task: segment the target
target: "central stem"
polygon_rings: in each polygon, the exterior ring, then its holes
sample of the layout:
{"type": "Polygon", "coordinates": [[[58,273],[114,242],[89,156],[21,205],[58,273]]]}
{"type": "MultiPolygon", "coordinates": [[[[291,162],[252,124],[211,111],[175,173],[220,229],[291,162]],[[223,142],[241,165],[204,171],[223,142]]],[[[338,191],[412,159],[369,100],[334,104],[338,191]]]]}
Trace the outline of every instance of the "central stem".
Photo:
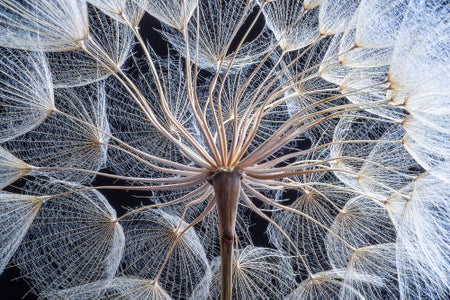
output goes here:
{"type": "Polygon", "coordinates": [[[221,259],[222,276],[221,281],[221,300],[232,300],[232,290],[233,286],[232,279],[232,269],[233,263],[232,259],[233,251],[234,234],[241,181],[241,173],[236,170],[220,170],[212,175],[210,181],[214,188],[216,205],[218,213],[219,233],[220,237],[221,259]]]}

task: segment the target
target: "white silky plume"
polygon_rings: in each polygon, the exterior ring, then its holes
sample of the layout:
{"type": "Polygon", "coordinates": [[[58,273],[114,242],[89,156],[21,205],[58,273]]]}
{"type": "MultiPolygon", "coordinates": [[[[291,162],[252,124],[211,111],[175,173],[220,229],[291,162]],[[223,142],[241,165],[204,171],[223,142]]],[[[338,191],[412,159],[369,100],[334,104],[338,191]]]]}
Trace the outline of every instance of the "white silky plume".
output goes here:
{"type": "Polygon", "coordinates": [[[100,83],[71,89],[57,90],[56,95],[56,109],[41,125],[22,136],[10,141],[6,145],[10,151],[25,161],[40,167],[62,168],[51,173],[57,178],[82,182],[93,181],[94,174],[76,172],[69,169],[73,167],[83,168],[88,170],[97,171],[104,166],[107,158],[106,147],[108,140],[109,125],[106,119],[104,85],[100,83]],[[67,114],[71,114],[70,118],[67,114]]]}
{"type": "Polygon", "coordinates": [[[266,19],[267,25],[272,31],[279,42],[279,46],[285,51],[290,51],[299,49],[308,46],[318,39],[320,34],[318,26],[319,14],[319,7],[305,9],[303,5],[302,1],[292,0],[281,0],[268,3],[263,12],[266,19]]]}
{"type": "Polygon", "coordinates": [[[148,0],[137,1],[131,0],[87,0],[88,3],[90,3],[98,8],[107,15],[115,19],[120,22],[127,23],[129,22],[131,25],[136,26],[138,25],[141,19],[144,14],[144,10],[140,6],[145,7],[148,0]],[[141,4],[141,6],[138,5],[141,4]]]}
{"type": "MultiPolygon", "coordinates": [[[[234,287],[234,295],[235,299],[239,299],[248,300],[258,298],[274,298],[281,297],[287,293],[295,284],[295,274],[287,258],[283,257],[282,253],[272,249],[250,246],[235,251],[233,261],[233,279],[236,283],[234,287]]],[[[220,258],[215,258],[211,264],[211,275],[204,278],[198,287],[208,286],[208,295],[202,293],[201,288],[195,292],[194,298],[202,299],[206,297],[208,299],[217,299],[220,294],[220,258]]]]}
{"type": "Polygon", "coordinates": [[[194,229],[190,229],[181,236],[180,234],[187,225],[182,219],[159,210],[146,209],[129,215],[121,221],[125,234],[126,241],[124,255],[122,261],[124,267],[122,273],[129,276],[136,276],[153,280],[165,289],[169,294],[178,299],[185,299],[191,294],[204,275],[208,273],[209,263],[199,239],[194,229]]]}
{"type": "Polygon", "coordinates": [[[343,284],[343,288],[340,294],[341,299],[358,299],[362,297],[362,299],[397,299],[399,294],[396,263],[396,247],[395,243],[385,243],[358,248],[352,255],[349,260],[343,284]],[[370,281],[360,280],[359,275],[371,274],[370,281]]]}
{"type": "Polygon", "coordinates": [[[120,276],[112,279],[98,281],[82,285],[72,288],[50,292],[43,295],[48,299],[54,300],[61,299],[73,300],[84,299],[88,299],[107,300],[111,299],[132,300],[145,300],[149,299],[156,300],[168,300],[172,299],[158,284],[148,280],[136,277],[124,276],[120,276]]]}
{"type": "Polygon", "coordinates": [[[381,48],[393,45],[398,38],[397,33],[402,24],[402,20],[407,10],[409,0],[397,0],[386,2],[388,3],[374,0],[363,0],[359,6],[357,23],[356,27],[355,42],[358,46],[366,48],[381,48]]]}
{"type": "Polygon", "coordinates": [[[198,4],[198,0],[131,0],[127,0],[135,2],[139,6],[150,14],[155,17],[162,22],[174,28],[181,30],[185,28],[188,23],[198,4]]]}
{"type": "Polygon", "coordinates": [[[288,211],[284,210],[273,212],[272,218],[284,231],[283,233],[272,225],[269,225],[267,231],[270,242],[278,248],[283,250],[295,257],[296,267],[302,270],[308,268],[313,272],[320,272],[330,269],[330,260],[327,256],[326,245],[324,241],[331,226],[345,202],[351,195],[338,181],[334,176],[327,175],[326,181],[333,184],[327,185],[321,185],[320,182],[325,180],[322,174],[305,175],[294,179],[297,186],[294,190],[297,196],[295,200],[289,207],[301,212],[301,215],[295,211],[288,211]],[[307,186],[303,186],[302,182],[308,182],[307,186]],[[300,253],[301,257],[297,257],[300,253]]]}
{"type": "Polygon", "coordinates": [[[330,262],[334,269],[345,268],[353,255],[360,250],[357,249],[375,245],[389,243],[395,241],[395,230],[383,205],[365,197],[356,197],[349,200],[342,209],[342,210],[336,217],[326,237],[325,245],[330,262]]]}
{"type": "Polygon", "coordinates": [[[397,236],[397,265],[400,294],[402,298],[421,297],[428,297],[432,299],[445,299],[450,291],[448,272],[450,247],[450,229],[448,222],[450,215],[450,207],[449,203],[450,195],[449,185],[428,172],[415,179],[411,196],[405,203],[397,236]]]}
{"type": "Polygon", "coordinates": [[[349,23],[357,10],[359,6],[360,1],[356,0],[346,0],[344,1],[323,1],[323,5],[320,5],[319,12],[319,30],[322,35],[334,35],[341,32],[348,30],[349,23]]]}
{"type": "Polygon", "coordinates": [[[62,0],[47,0],[25,1],[5,0],[0,3],[0,28],[2,32],[0,39],[0,46],[31,50],[54,51],[64,51],[77,49],[81,48],[79,42],[83,40],[87,37],[89,29],[86,2],[85,0],[74,0],[70,1],[62,0]]]}
{"type": "Polygon", "coordinates": [[[13,259],[15,265],[28,275],[28,279],[33,290],[48,291],[54,289],[64,289],[102,279],[110,279],[115,275],[121,259],[125,240],[121,225],[116,222],[116,213],[103,196],[97,190],[82,191],[65,195],[66,192],[76,189],[82,189],[82,185],[61,181],[50,181],[44,178],[38,183],[32,183],[28,188],[44,196],[50,196],[42,205],[13,259]]]}
{"type": "Polygon", "coordinates": [[[0,147],[0,188],[2,189],[7,186],[19,179],[25,175],[31,172],[31,166],[27,164],[10,153],[4,148],[0,147]]]}
{"type": "Polygon", "coordinates": [[[239,69],[252,64],[259,59],[268,51],[272,40],[268,33],[264,28],[252,42],[244,42],[238,52],[233,51],[232,44],[237,33],[241,28],[255,5],[253,1],[230,1],[212,0],[210,1],[199,1],[198,6],[198,13],[193,14],[192,19],[187,28],[187,32],[189,39],[188,50],[185,44],[185,38],[182,33],[171,28],[163,28],[162,34],[176,50],[182,55],[186,57],[189,50],[190,58],[193,63],[197,64],[202,68],[215,70],[219,67],[223,68],[228,67],[239,69]]]}
{"type": "Polygon", "coordinates": [[[3,271],[27,232],[44,200],[39,197],[17,194],[0,191],[0,269],[0,273],[3,271]]]}
{"type": "Polygon", "coordinates": [[[95,8],[90,7],[89,12],[89,35],[83,45],[84,49],[80,49],[76,51],[67,51],[46,53],[53,79],[54,86],[58,88],[63,88],[88,85],[94,82],[101,81],[119,71],[123,67],[125,60],[129,57],[134,41],[132,30],[127,25],[109,17],[95,8]],[[78,76],[73,76],[75,72],[78,76]]]}
{"type": "Polygon", "coordinates": [[[19,50],[0,48],[0,142],[7,141],[23,134],[35,128],[49,116],[54,107],[54,98],[52,78],[47,61],[43,53],[35,52],[27,52],[19,50]]]}
{"type": "MultiPolygon", "coordinates": [[[[364,296],[350,286],[344,286],[343,279],[346,273],[346,269],[339,269],[337,270],[333,270],[315,273],[310,277],[302,281],[298,287],[290,294],[285,298],[290,300],[301,299],[309,300],[322,299],[340,299],[341,290],[342,288],[351,289],[356,299],[364,299],[364,296]]],[[[358,274],[358,281],[368,282],[373,281],[373,277],[369,275],[358,274]]]]}

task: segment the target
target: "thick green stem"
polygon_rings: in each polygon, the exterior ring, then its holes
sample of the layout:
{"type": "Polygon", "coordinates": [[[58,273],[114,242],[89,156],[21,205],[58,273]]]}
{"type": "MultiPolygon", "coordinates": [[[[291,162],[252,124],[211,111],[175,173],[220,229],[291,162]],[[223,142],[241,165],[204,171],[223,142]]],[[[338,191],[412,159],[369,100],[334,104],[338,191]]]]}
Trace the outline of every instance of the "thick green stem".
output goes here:
{"type": "Polygon", "coordinates": [[[222,281],[221,290],[221,300],[231,300],[233,287],[232,276],[233,261],[232,261],[235,224],[239,199],[241,180],[241,175],[239,171],[235,170],[221,170],[212,175],[210,181],[214,188],[216,205],[218,214],[221,254],[222,281]]]}

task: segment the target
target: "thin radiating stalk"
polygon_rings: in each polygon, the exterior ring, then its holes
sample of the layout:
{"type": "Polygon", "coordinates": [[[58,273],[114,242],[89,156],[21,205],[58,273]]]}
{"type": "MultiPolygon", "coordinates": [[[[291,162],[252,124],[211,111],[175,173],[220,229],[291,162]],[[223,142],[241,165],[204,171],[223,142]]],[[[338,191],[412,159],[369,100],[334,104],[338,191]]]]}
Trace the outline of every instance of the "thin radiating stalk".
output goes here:
{"type": "MultiPolygon", "coordinates": [[[[186,145],[179,140],[173,137],[159,122],[154,112],[149,106],[145,97],[130,78],[117,66],[117,70],[112,70],[112,73],[119,81],[129,93],[152,125],[164,136],[179,147],[190,159],[203,166],[207,167],[215,163],[190,134],[186,130],[183,126],[179,127],[177,121],[173,122],[177,127],[189,141],[194,148],[198,151],[198,155],[186,145]]],[[[86,48],[84,40],[80,42],[82,49],[89,55],[95,58],[95,55],[86,48]]],[[[110,60],[111,63],[115,65],[114,61],[104,52],[104,57],[110,60]]],[[[175,119],[172,114],[166,115],[171,119],[175,119]]],[[[108,69],[112,69],[109,66],[105,65],[108,69]]],[[[100,46],[98,50],[101,50],[100,46]]]]}
{"type": "Polygon", "coordinates": [[[185,195],[175,199],[167,202],[148,205],[145,205],[141,207],[131,210],[127,213],[123,214],[122,216],[118,218],[119,221],[132,214],[136,212],[153,208],[157,208],[175,205],[195,198],[199,195],[203,195],[198,198],[201,199],[206,199],[211,195],[213,190],[211,186],[209,184],[205,183],[205,184],[201,186],[193,191],[185,195]]]}
{"type": "Polygon", "coordinates": [[[280,208],[286,211],[290,211],[303,217],[307,219],[316,224],[331,234],[339,240],[353,252],[357,249],[351,245],[336,233],[326,226],[319,221],[315,219],[307,214],[297,210],[291,207],[280,204],[266,197],[254,189],[249,185],[243,181],[243,187],[252,195],[265,203],[275,207],[280,208]]]}

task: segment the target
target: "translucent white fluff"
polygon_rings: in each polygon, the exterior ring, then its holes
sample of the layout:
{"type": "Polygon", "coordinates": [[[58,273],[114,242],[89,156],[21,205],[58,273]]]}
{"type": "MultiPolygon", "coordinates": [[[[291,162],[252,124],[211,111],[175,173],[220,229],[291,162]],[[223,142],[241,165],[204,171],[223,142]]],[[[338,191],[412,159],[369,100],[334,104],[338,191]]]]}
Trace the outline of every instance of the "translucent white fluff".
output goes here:
{"type": "Polygon", "coordinates": [[[0,28],[2,32],[0,39],[1,46],[31,50],[54,51],[64,51],[78,49],[81,47],[80,42],[87,38],[89,32],[88,15],[87,8],[85,0],[56,0],[19,1],[5,0],[0,3],[0,28]]]}

